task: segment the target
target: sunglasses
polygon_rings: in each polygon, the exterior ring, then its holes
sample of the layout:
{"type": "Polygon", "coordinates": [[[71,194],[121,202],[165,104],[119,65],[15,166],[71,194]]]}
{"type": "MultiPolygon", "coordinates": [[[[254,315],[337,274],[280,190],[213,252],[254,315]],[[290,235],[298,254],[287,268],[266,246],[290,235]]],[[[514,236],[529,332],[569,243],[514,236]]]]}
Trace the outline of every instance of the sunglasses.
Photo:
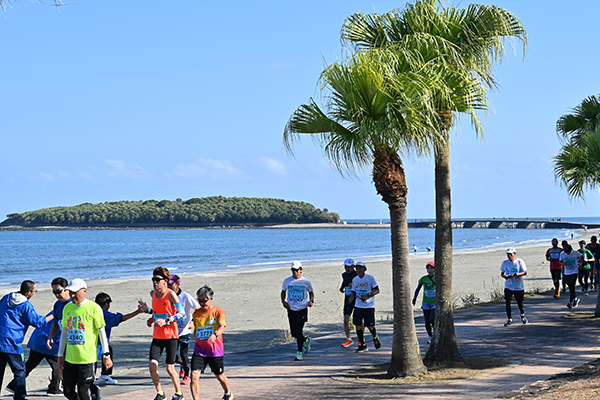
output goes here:
{"type": "Polygon", "coordinates": [[[167,279],[160,277],[153,277],[151,278],[153,282],[159,282],[167,279]]]}
{"type": "Polygon", "coordinates": [[[60,289],[58,290],[53,290],[52,293],[56,295],[60,294],[67,290],[68,289],[60,289]]]}

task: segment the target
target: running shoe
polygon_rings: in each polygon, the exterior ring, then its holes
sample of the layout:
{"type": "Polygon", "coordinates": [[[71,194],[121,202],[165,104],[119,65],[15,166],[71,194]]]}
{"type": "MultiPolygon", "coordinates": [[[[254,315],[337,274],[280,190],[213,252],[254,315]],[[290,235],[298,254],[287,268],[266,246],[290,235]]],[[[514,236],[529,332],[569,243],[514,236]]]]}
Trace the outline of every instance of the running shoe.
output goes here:
{"type": "Polygon", "coordinates": [[[367,344],[359,343],[356,351],[357,353],[368,352],[367,344]]]}
{"type": "Polygon", "coordinates": [[[527,317],[526,319],[525,315],[521,315],[521,319],[523,324],[527,324],[528,322],[527,317]]]}
{"type": "Polygon", "coordinates": [[[573,302],[573,308],[577,307],[580,301],[581,300],[577,297],[576,297],[573,302]]]}
{"type": "Polygon", "coordinates": [[[588,291],[584,292],[584,296],[589,296],[588,292],[586,292],[588,291]]]}
{"type": "Polygon", "coordinates": [[[155,400],[165,400],[165,395],[163,394],[157,393],[154,399],[155,400]]]}
{"type": "Polygon", "coordinates": [[[182,367],[179,374],[180,378],[186,377],[185,376],[185,372],[183,368],[182,367]]]}
{"type": "Polygon", "coordinates": [[[353,344],[353,339],[349,338],[347,338],[341,346],[345,348],[346,348],[353,344]]]}
{"type": "Polygon", "coordinates": [[[11,393],[14,393],[15,392],[14,385],[12,387],[10,384],[5,388],[6,390],[7,391],[11,393]]]}
{"type": "Polygon", "coordinates": [[[100,375],[97,381],[100,384],[113,385],[118,383],[118,381],[114,379],[110,376],[106,375],[100,375]]]}
{"type": "Polygon", "coordinates": [[[188,385],[191,383],[191,379],[190,376],[185,376],[182,381],[181,383],[184,385],[188,385]]]}
{"type": "Polygon", "coordinates": [[[567,308],[571,309],[573,306],[574,305],[570,302],[567,304],[567,308]]]}
{"type": "Polygon", "coordinates": [[[176,393],[172,396],[172,400],[184,400],[184,398],[183,393],[178,394],[176,393]]]}
{"type": "Polygon", "coordinates": [[[302,353],[303,352],[305,354],[309,352],[310,350],[310,346],[311,338],[309,337],[307,337],[303,345],[302,353]]]}
{"type": "Polygon", "coordinates": [[[431,343],[432,339],[432,337],[428,337],[428,339],[426,343],[429,344],[431,343]]]}
{"type": "Polygon", "coordinates": [[[223,395],[222,400],[233,400],[233,398],[234,398],[232,393],[227,393],[229,394],[224,394],[224,397],[223,395]]]}
{"type": "Polygon", "coordinates": [[[381,343],[379,338],[377,334],[374,338],[373,336],[373,341],[376,349],[379,349],[381,347],[381,343]]]}
{"type": "Polygon", "coordinates": [[[513,323],[512,319],[508,319],[508,321],[503,325],[505,326],[509,326],[513,325],[513,323]]]}
{"type": "Polygon", "coordinates": [[[64,396],[63,392],[59,389],[55,391],[47,390],[46,392],[46,396],[53,396],[51,397],[60,396],[64,396]]]}
{"type": "Polygon", "coordinates": [[[303,359],[303,353],[302,351],[298,351],[296,354],[295,359],[297,361],[302,361],[303,359]]]}

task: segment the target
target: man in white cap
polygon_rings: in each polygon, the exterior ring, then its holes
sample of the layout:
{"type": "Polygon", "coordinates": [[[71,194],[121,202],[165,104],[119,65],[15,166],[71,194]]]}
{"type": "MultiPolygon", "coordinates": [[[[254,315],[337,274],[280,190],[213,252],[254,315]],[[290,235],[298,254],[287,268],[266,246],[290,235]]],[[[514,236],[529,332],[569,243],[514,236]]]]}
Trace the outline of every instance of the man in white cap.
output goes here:
{"type": "Polygon", "coordinates": [[[501,277],[505,279],[505,293],[506,311],[508,320],[503,326],[508,326],[513,325],[512,317],[511,304],[512,297],[514,296],[517,302],[520,312],[522,323],[525,324],[528,322],[525,316],[523,303],[524,297],[524,291],[523,276],[527,275],[527,268],[525,263],[523,260],[516,257],[516,250],[512,247],[507,249],[507,260],[504,260],[501,266],[501,277]]]}
{"type": "Polygon", "coordinates": [[[307,307],[312,307],[314,303],[314,293],[312,285],[310,281],[302,276],[302,265],[300,261],[293,261],[291,266],[292,276],[288,277],[283,282],[281,294],[281,300],[284,307],[287,311],[292,336],[297,339],[297,352],[294,360],[301,361],[304,355],[310,351],[310,338],[303,335],[304,324],[308,321],[308,316],[307,307]]]}
{"type": "Polygon", "coordinates": [[[62,373],[64,394],[67,399],[74,400],[90,400],[90,392],[95,378],[94,367],[98,358],[97,347],[97,339],[101,339],[104,366],[108,369],[112,366],[105,329],[105,323],[102,308],[96,303],[86,299],[87,285],[83,279],[73,279],[67,288],[72,302],[68,304],[63,309],[61,325],[61,334],[58,357],[58,366],[62,373]]]}
{"type": "Polygon", "coordinates": [[[354,307],[354,300],[352,297],[352,280],[358,275],[355,269],[354,260],[351,258],[347,258],[344,262],[345,271],[342,275],[342,282],[339,291],[345,294],[344,299],[343,311],[344,321],[344,329],[346,337],[345,341],[343,342],[341,346],[346,348],[353,344],[353,340],[351,337],[351,329],[350,320],[354,307]]]}

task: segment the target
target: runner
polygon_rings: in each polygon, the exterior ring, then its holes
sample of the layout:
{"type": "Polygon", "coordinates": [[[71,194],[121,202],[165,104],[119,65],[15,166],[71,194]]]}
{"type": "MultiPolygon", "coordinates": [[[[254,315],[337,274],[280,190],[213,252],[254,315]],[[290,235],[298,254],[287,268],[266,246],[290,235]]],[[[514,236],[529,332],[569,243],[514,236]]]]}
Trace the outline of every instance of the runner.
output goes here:
{"type": "Polygon", "coordinates": [[[154,324],[153,338],[150,350],[150,359],[149,368],[151,377],[156,389],[157,393],[154,400],[163,400],[166,398],[160,382],[160,377],[158,371],[158,363],[164,349],[166,348],[166,370],[172,380],[175,390],[172,400],[183,400],[184,398],[181,391],[179,377],[176,372],[174,365],[176,356],[178,337],[178,327],[176,321],[184,317],[184,309],[176,293],[167,287],[167,283],[171,276],[169,270],[163,267],[154,268],[152,280],[154,288],[151,292],[152,302],[152,309],[147,309],[146,312],[153,313],[152,317],[148,319],[147,324],[150,328],[154,324]]]}
{"type": "Polygon", "coordinates": [[[364,262],[359,261],[355,263],[356,270],[358,275],[352,280],[353,301],[355,298],[355,308],[353,316],[353,322],[355,326],[358,339],[358,347],[356,352],[364,352],[369,351],[364,339],[364,327],[366,326],[372,335],[374,344],[376,349],[381,348],[381,342],[376,332],[375,323],[375,301],[374,296],[380,293],[378,285],[373,276],[366,274],[367,267],[364,262]]]}
{"type": "MultiPolygon", "coordinates": [[[[109,311],[112,301],[111,297],[107,293],[101,292],[95,296],[95,302],[102,308],[104,320],[106,324],[105,329],[110,357],[114,364],[114,354],[112,346],[110,346],[110,337],[112,328],[118,326],[122,322],[124,322],[144,312],[143,310],[147,309],[146,303],[140,300],[138,303],[138,309],[125,315],[121,313],[114,313],[109,311]]],[[[97,380],[99,384],[106,384],[111,385],[116,384],[119,382],[112,378],[113,367],[107,368],[102,364],[101,374],[97,380]]],[[[98,357],[101,357],[103,353],[101,343],[98,344],[98,357]]]]}
{"type": "Polygon", "coordinates": [[[563,247],[563,251],[560,256],[560,261],[564,268],[564,280],[569,287],[570,299],[567,305],[568,308],[573,308],[578,306],[580,300],[577,296],[575,287],[578,275],[578,264],[582,255],[578,250],[573,250],[570,244],[566,243],[563,247]]]}
{"type": "Polygon", "coordinates": [[[199,306],[196,300],[191,296],[180,288],[181,280],[179,276],[174,274],[170,278],[168,287],[178,295],[180,301],[183,305],[185,312],[185,318],[179,319],[178,324],[179,333],[178,344],[181,368],[179,377],[183,378],[182,384],[186,385],[190,385],[190,367],[188,353],[189,344],[192,337],[192,329],[193,325],[192,316],[194,312],[199,306]]]}
{"type": "Polygon", "coordinates": [[[33,326],[37,328],[42,328],[53,316],[45,317],[36,313],[34,307],[29,301],[37,291],[34,281],[26,280],[21,283],[19,291],[7,294],[0,300],[0,388],[2,385],[7,362],[13,373],[15,382],[14,399],[21,400],[26,398],[26,376],[24,358],[23,360],[24,352],[22,345],[26,331],[29,326],[33,326]]]}
{"type": "Polygon", "coordinates": [[[594,256],[595,261],[594,262],[592,273],[592,290],[598,290],[598,286],[600,275],[600,270],[599,266],[600,258],[600,244],[598,244],[596,236],[591,236],[589,245],[588,243],[586,248],[591,251],[594,256]]]}
{"type": "Polygon", "coordinates": [[[551,244],[552,242],[552,247],[547,250],[546,255],[546,260],[550,262],[550,270],[552,279],[555,289],[554,298],[559,298],[561,293],[560,287],[561,275],[563,267],[559,262],[560,254],[562,250],[558,245],[558,239],[553,238],[551,244]]]}
{"type": "Polygon", "coordinates": [[[72,301],[64,307],[62,314],[58,366],[62,372],[64,396],[71,400],[88,400],[92,397],[90,391],[94,381],[94,367],[98,358],[97,351],[97,342],[99,338],[103,351],[102,357],[104,365],[109,369],[112,365],[112,361],[108,352],[108,343],[106,338],[105,325],[102,310],[96,303],[86,299],[87,285],[83,279],[73,279],[67,288],[72,301]]]}
{"type": "Polygon", "coordinates": [[[222,308],[212,305],[214,292],[211,288],[205,285],[197,291],[197,298],[200,306],[193,314],[192,321],[194,325],[195,339],[195,343],[191,366],[192,366],[191,391],[193,400],[200,400],[199,394],[200,390],[199,385],[200,374],[203,373],[207,365],[210,366],[211,370],[221,385],[224,391],[223,400],[232,400],[233,396],[230,391],[230,387],[228,379],[224,374],[224,354],[223,333],[226,327],[225,314],[222,308]]]}
{"type": "Polygon", "coordinates": [[[424,291],[422,303],[422,307],[425,323],[426,330],[429,337],[427,343],[431,343],[432,335],[432,327],[434,326],[436,303],[436,294],[435,275],[434,277],[435,269],[434,262],[428,262],[426,265],[427,274],[419,279],[417,287],[415,291],[412,303],[415,305],[421,288],[424,287],[424,291]]]}
{"type": "Polygon", "coordinates": [[[339,291],[345,293],[343,309],[344,323],[344,328],[346,339],[341,346],[344,347],[348,347],[353,344],[353,339],[351,337],[351,327],[350,320],[354,307],[354,303],[352,300],[352,286],[351,284],[354,277],[357,276],[357,272],[355,271],[354,260],[348,257],[344,262],[345,271],[342,275],[342,283],[339,291]]]}
{"type": "Polygon", "coordinates": [[[512,247],[507,249],[507,260],[504,260],[501,266],[501,277],[505,279],[505,294],[506,312],[508,320],[503,326],[508,326],[513,325],[512,317],[511,302],[513,296],[514,296],[521,314],[521,319],[523,324],[529,322],[525,316],[523,301],[524,301],[524,291],[523,276],[527,275],[527,268],[525,262],[521,259],[516,257],[516,250],[512,247]]]}
{"type": "Polygon", "coordinates": [[[592,266],[595,260],[592,252],[585,247],[586,243],[585,240],[580,240],[578,244],[579,244],[579,252],[584,256],[580,260],[579,267],[579,271],[578,275],[581,288],[581,292],[584,296],[588,296],[588,279],[593,283],[593,276],[591,276],[592,270],[592,266]]]}
{"type": "Polygon", "coordinates": [[[281,300],[284,307],[287,311],[291,334],[297,341],[297,351],[294,360],[299,361],[303,360],[303,354],[310,352],[310,338],[304,336],[303,331],[304,325],[308,320],[308,311],[307,307],[312,307],[314,304],[314,294],[312,285],[308,279],[302,277],[302,273],[303,269],[300,261],[293,261],[291,266],[292,276],[286,278],[283,282],[281,294],[281,300]]]}
{"type": "MultiPolygon", "coordinates": [[[[60,371],[58,368],[58,353],[60,337],[60,330],[56,328],[55,333],[50,342],[50,348],[47,347],[49,335],[52,328],[62,317],[62,311],[65,305],[71,301],[67,290],[68,282],[65,278],[58,278],[54,279],[51,283],[52,291],[57,299],[52,310],[46,317],[52,316],[52,319],[42,328],[35,329],[32,334],[27,345],[30,350],[28,359],[25,365],[26,377],[45,359],[51,368],[51,374],[50,381],[46,394],[48,396],[62,396],[63,392],[60,388],[60,371]]],[[[13,379],[7,386],[7,390],[14,392],[16,381],[13,379]]]]}

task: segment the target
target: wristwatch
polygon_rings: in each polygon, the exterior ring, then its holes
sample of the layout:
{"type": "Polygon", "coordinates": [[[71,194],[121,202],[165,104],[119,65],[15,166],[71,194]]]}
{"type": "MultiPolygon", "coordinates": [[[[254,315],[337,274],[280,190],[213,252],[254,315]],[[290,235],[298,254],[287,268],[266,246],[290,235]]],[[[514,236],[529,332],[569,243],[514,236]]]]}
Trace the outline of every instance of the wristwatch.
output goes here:
{"type": "Polygon", "coordinates": [[[102,357],[105,358],[106,358],[110,357],[110,353],[108,351],[107,353],[103,353],[102,357]]]}
{"type": "Polygon", "coordinates": [[[219,333],[217,332],[214,333],[215,337],[219,338],[217,337],[219,337],[219,333]]]}

